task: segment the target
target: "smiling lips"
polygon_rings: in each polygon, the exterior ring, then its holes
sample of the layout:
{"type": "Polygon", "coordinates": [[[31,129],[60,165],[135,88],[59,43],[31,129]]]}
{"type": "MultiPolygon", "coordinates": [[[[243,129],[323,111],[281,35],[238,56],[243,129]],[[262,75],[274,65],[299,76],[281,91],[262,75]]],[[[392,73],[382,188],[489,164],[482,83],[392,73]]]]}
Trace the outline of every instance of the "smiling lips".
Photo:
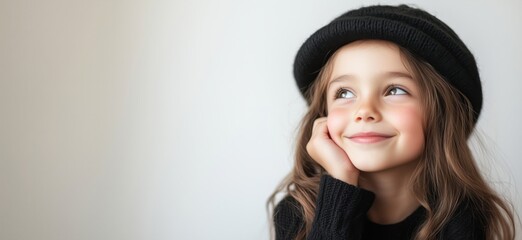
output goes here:
{"type": "Polygon", "coordinates": [[[364,144],[368,144],[380,142],[388,139],[394,136],[391,135],[373,132],[362,132],[350,136],[347,138],[354,142],[364,144]]]}

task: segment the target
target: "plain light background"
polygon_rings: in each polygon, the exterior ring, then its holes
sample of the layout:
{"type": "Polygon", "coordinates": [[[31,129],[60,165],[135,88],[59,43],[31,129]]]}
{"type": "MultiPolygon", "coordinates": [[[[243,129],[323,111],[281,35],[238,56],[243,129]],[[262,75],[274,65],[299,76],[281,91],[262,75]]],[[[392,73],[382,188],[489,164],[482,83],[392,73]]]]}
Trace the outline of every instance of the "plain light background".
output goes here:
{"type": "MultiPolygon", "coordinates": [[[[268,225],[264,202],[292,166],[293,145],[297,125],[306,107],[298,92],[291,74],[294,56],[301,43],[313,32],[347,10],[375,3],[400,3],[396,1],[245,1],[235,0],[133,1],[77,0],[19,1],[0,0],[0,240],[155,239],[268,239],[268,225]]],[[[480,163],[489,180],[512,200],[520,213],[522,182],[521,140],[522,132],[522,47],[522,1],[408,1],[439,17],[455,30],[476,56],[482,78],[485,103],[478,125],[493,159],[480,163]]]]}

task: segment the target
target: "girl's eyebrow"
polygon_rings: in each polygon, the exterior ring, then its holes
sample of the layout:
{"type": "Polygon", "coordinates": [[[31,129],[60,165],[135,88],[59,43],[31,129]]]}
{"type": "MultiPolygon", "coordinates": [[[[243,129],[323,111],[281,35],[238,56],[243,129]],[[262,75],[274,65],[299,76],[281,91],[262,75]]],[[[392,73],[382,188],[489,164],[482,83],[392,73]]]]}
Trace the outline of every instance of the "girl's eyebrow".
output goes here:
{"type": "MultiPolygon", "coordinates": [[[[393,72],[387,72],[380,74],[375,78],[377,79],[381,79],[400,78],[408,78],[413,80],[413,78],[409,73],[392,71],[393,72]]],[[[343,74],[335,78],[327,84],[329,89],[332,83],[345,81],[348,80],[356,79],[357,77],[354,75],[347,74],[343,74]]]]}

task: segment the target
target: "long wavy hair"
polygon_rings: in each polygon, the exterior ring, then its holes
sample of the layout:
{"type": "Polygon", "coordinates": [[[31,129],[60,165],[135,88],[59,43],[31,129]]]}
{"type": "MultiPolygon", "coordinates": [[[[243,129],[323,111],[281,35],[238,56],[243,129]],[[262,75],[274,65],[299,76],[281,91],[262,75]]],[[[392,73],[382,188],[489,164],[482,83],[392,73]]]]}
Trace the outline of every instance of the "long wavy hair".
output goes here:
{"type": "MultiPolygon", "coordinates": [[[[474,129],[473,109],[471,104],[463,94],[451,85],[428,63],[421,60],[406,49],[399,46],[401,57],[406,68],[418,82],[424,97],[423,102],[426,122],[425,137],[425,147],[421,155],[421,159],[413,173],[410,182],[411,189],[419,202],[426,210],[426,218],[415,234],[413,239],[436,239],[443,228],[451,219],[460,203],[467,199],[476,215],[485,220],[487,239],[514,239],[515,231],[513,207],[489,186],[480,173],[467,141],[474,129]]],[[[301,121],[295,148],[295,162],[292,170],[277,187],[266,203],[271,225],[270,231],[273,238],[273,225],[272,214],[276,205],[276,195],[283,192],[298,201],[304,226],[298,231],[296,239],[305,239],[311,229],[314,216],[321,175],[325,170],[310,157],[306,150],[306,146],[311,137],[314,119],[327,116],[326,95],[327,83],[333,68],[332,60],[336,56],[336,51],[329,59],[319,73],[316,80],[305,95],[309,105],[308,110],[301,121]]]]}

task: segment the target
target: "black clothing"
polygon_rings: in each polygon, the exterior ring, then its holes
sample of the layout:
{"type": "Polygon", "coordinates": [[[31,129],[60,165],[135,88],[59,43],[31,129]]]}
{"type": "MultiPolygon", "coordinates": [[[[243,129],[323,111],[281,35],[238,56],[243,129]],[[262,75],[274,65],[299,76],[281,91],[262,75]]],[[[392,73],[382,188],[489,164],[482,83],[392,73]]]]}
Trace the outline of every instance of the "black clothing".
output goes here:
{"type": "MultiPolygon", "coordinates": [[[[306,239],[321,240],[326,239],[331,240],[344,239],[356,240],[367,239],[392,239],[396,240],[405,239],[411,239],[417,229],[425,219],[425,209],[420,207],[404,220],[398,223],[387,225],[376,224],[370,221],[366,215],[372,204],[375,196],[372,192],[354,186],[324,174],[321,179],[314,219],[311,231],[306,239]]],[[[485,226],[481,220],[473,215],[473,209],[467,203],[463,203],[457,212],[440,233],[440,239],[485,239],[485,226]]],[[[299,203],[293,198],[287,195],[276,207],[274,213],[274,221],[276,236],[276,240],[294,239],[297,233],[303,226],[303,222],[299,203]]]]}

